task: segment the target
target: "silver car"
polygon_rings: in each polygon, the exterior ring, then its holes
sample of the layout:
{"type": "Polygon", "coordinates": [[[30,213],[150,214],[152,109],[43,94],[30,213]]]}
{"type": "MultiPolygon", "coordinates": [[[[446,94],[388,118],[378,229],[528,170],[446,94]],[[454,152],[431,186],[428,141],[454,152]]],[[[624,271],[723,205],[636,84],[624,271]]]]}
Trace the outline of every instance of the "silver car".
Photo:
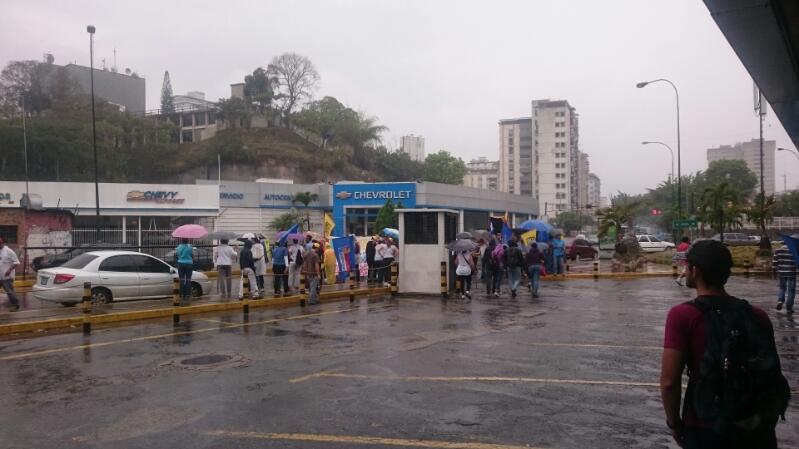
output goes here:
{"type": "MultiPolygon", "coordinates": [[[[37,299],[60,303],[66,306],[73,306],[82,300],[84,282],[91,282],[92,301],[96,303],[108,303],[121,300],[168,297],[172,295],[173,287],[173,279],[177,278],[177,270],[161,260],[146,254],[132,251],[108,251],[104,250],[87,252],[72,259],[59,267],[38,270],[33,292],[37,299]]],[[[211,284],[206,274],[195,271],[192,274],[192,296],[200,296],[205,292],[210,292],[211,284]]]]}

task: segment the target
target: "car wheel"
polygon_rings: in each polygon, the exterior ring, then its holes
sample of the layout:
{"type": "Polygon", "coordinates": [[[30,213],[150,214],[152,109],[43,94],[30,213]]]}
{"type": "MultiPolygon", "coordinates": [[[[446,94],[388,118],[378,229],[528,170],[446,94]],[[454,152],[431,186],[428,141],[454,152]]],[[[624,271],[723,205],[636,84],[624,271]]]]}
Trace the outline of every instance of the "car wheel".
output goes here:
{"type": "Polygon", "coordinates": [[[112,302],[112,294],[108,289],[104,288],[95,288],[91,290],[92,294],[92,304],[108,304],[112,302]]]}
{"type": "Polygon", "coordinates": [[[202,296],[202,287],[197,283],[192,282],[191,287],[191,293],[192,297],[198,297],[202,296]]]}
{"type": "Polygon", "coordinates": [[[76,302],[62,302],[61,305],[65,307],[73,307],[78,303],[76,302]]]}

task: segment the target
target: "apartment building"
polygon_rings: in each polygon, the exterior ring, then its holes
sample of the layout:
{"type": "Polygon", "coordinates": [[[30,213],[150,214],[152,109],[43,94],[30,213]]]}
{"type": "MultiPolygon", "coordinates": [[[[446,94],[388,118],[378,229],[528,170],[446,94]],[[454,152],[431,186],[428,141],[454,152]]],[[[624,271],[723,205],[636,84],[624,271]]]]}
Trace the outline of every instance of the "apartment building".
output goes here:
{"type": "Polygon", "coordinates": [[[491,161],[484,157],[472,160],[466,164],[466,175],[464,176],[463,185],[469,187],[497,191],[499,183],[499,161],[491,161]]]}
{"type": "Polygon", "coordinates": [[[588,177],[587,186],[587,201],[586,205],[591,205],[595,209],[602,206],[601,191],[601,182],[599,177],[593,173],[589,173],[588,177]]]}
{"type": "Polygon", "coordinates": [[[415,161],[422,162],[426,159],[423,136],[416,136],[412,134],[405,136],[401,136],[400,151],[408,154],[411,159],[415,161]]]}
{"type": "Polygon", "coordinates": [[[529,196],[534,196],[534,189],[535,181],[533,171],[533,164],[534,158],[532,142],[532,121],[530,117],[499,120],[499,191],[529,196]]]}
{"type": "MultiPolygon", "coordinates": [[[[760,143],[759,139],[752,139],[751,141],[745,142],[740,142],[733,145],[722,145],[716,148],[711,148],[707,150],[707,159],[709,163],[719,160],[743,160],[747,166],[758,178],[758,185],[755,190],[759,193],[760,170],[760,143]]],[[[766,195],[772,195],[775,190],[775,158],[776,142],[772,140],[763,141],[763,174],[764,188],[766,195]]]]}

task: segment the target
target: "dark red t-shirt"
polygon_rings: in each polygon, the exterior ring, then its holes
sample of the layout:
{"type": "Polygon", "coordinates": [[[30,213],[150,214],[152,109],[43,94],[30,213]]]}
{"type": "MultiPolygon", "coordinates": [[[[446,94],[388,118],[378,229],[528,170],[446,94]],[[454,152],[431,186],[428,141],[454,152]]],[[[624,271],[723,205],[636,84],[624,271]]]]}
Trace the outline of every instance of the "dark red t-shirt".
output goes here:
{"type": "MultiPolygon", "coordinates": [[[[699,309],[691,304],[683,303],[672,308],[669,313],[665,324],[664,349],[674,349],[687,354],[687,360],[689,384],[699,381],[699,367],[706,348],[707,340],[703,315],[699,309]]],[[[695,411],[690,405],[685,408],[685,425],[693,427],[709,427],[697,419],[695,411]]],[[[753,306],[754,313],[768,325],[769,330],[773,335],[773,329],[768,316],[762,309],[753,306]]]]}

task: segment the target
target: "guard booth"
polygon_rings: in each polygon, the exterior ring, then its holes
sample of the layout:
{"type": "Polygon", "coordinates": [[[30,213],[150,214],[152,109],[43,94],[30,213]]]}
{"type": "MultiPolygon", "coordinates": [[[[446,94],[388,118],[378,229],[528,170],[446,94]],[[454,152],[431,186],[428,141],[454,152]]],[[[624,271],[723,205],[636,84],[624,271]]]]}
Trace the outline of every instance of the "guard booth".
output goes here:
{"type": "MultiPolygon", "coordinates": [[[[399,269],[398,288],[400,293],[441,294],[441,262],[446,262],[448,277],[450,272],[455,272],[450,269],[451,259],[446,245],[454,240],[459,230],[459,211],[447,209],[397,209],[399,234],[399,269]]],[[[449,278],[448,285],[450,289],[454,286],[454,281],[449,278]]]]}

